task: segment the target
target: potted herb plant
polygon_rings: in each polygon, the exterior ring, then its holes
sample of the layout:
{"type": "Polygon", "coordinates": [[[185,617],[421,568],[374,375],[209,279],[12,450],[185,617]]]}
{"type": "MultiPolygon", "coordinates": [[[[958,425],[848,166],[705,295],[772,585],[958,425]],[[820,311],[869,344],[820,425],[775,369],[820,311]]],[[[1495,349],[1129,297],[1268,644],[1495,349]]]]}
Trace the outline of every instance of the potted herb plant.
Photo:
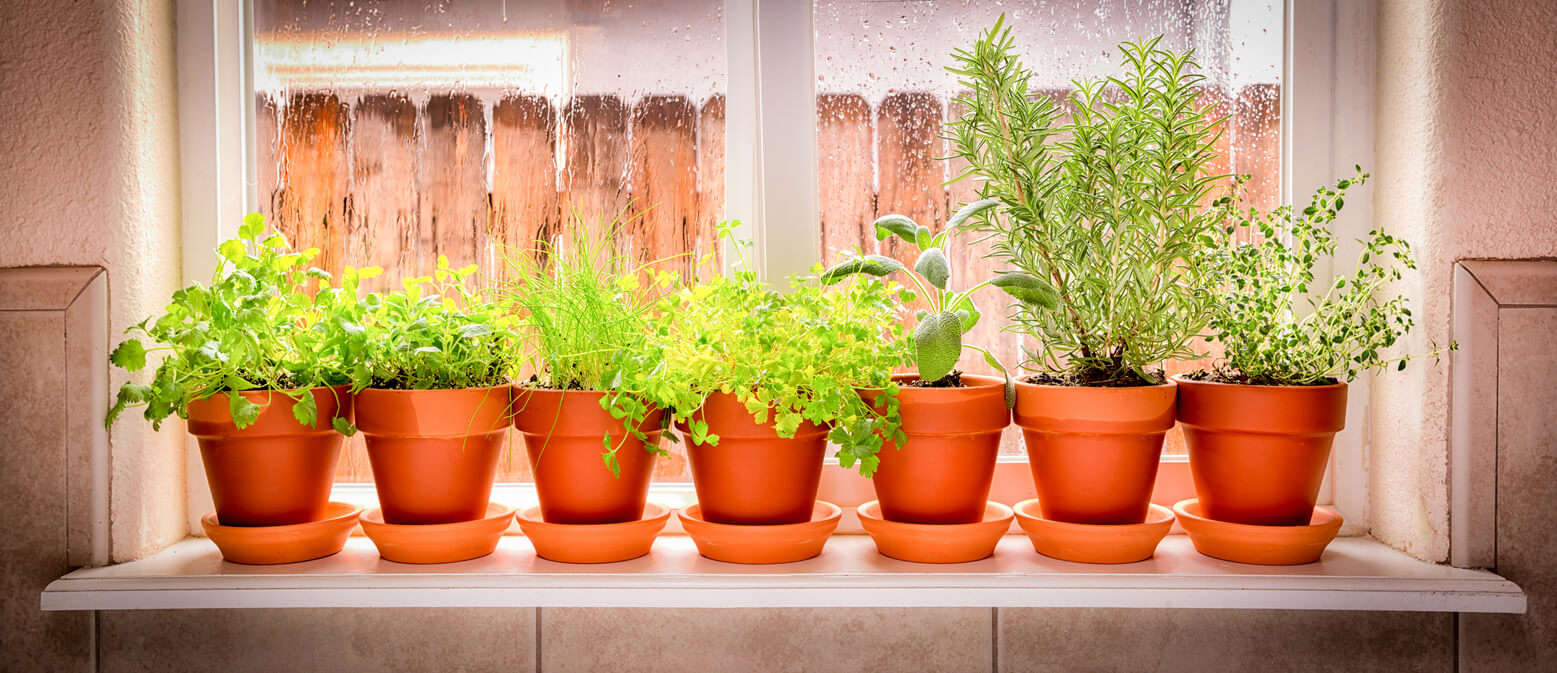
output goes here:
{"type": "Polygon", "coordinates": [[[987,282],[958,293],[947,288],[951,268],[946,249],[951,235],[967,219],[999,203],[989,198],[962,207],[938,234],[902,215],[887,215],[873,223],[878,241],[895,235],[921,250],[911,271],[891,257],[875,255],[849,257],[821,275],[823,284],[832,284],[854,274],[882,276],[903,272],[929,306],[916,312],[913,359],[917,373],[895,375],[904,441],[894,442],[876,455],[862,457],[861,473],[872,477],[882,516],[889,521],[929,524],[965,524],[983,520],[1003,430],[1010,422],[1006,379],[966,374],[955,368],[965,349],[979,351],[990,365],[1003,373],[1005,369],[988,350],[961,341],[982,317],[971,296],[987,282]]]}
{"type": "Polygon", "coordinates": [[[1206,270],[1197,253],[1224,220],[1225,203],[1212,204],[1214,146],[1222,124],[1201,104],[1202,90],[1191,55],[1161,50],[1156,39],[1120,45],[1126,71],[1120,77],[1077,82],[1065,109],[1071,120],[1060,125],[1061,108],[1029,87],[1031,72],[1020,63],[1003,21],[982,35],[971,50],[956,50],[952,69],[969,93],[958,99],[968,112],[950,127],[954,153],[968,162],[967,174],[981,181],[980,196],[1000,203],[970,219],[967,226],[992,238],[993,254],[1012,269],[994,281],[1018,300],[1012,317],[1016,328],[1042,345],[1022,365],[1035,373],[1016,384],[1015,422],[1023,428],[1043,517],[1053,520],[1086,524],[1138,524],[1146,517],[1165,432],[1174,425],[1175,386],[1158,369],[1164,360],[1192,356],[1188,343],[1206,326],[1213,303],[1202,282],[1206,270]]]}
{"type": "Polygon", "coordinates": [[[454,271],[445,257],[439,256],[434,276],[403,280],[404,288],[384,295],[368,294],[361,300],[367,312],[367,352],[364,369],[356,371],[357,419],[364,436],[385,523],[392,524],[433,524],[477,520],[486,516],[500,452],[506,438],[512,390],[508,384],[513,344],[509,318],[472,286],[475,264],[454,271]]]}
{"type": "Polygon", "coordinates": [[[1288,204],[1263,214],[1250,209],[1227,228],[1225,244],[1207,249],[1205,259],[1214,273],[1212,331],[1226,355],[1215,367],[1179,377],[1179,418],[1184,428],[1200,510],[1211,520],[1258,525],[1308,525],[1336,434],[1345,425],[1347,384],[1363,372],[1392,366],[1403,370],[1411,356],[1388,357],[1384,352],[1409,331],[1414,322],[1405,297],[1380,298],[1386,284],[1403,278],[1403,270],[1416,268],[1406,242],[1378,228],[1368,232],[1354,272],[1323,285],[1315,280],[1314,266],[1337,252],[1329,226],[1344,205],[1346,190],[1363,185],[1369,177],[1358,168],[1357,175],[1317,191],[1309,205],[1298,213],[1288,204]]]}
{"type": "Polygon", "coordinates": [[[124,383],[105,419],[109,426],[127,408],[144,407],[143,416],[157,428],[172,414],[188,420],[188,431],[197,438],[220,524],[227,526],[268,526],[304,523],[324,518],[344,435],[354,433],[347,364],[359,360],[364,346],[360,327],[354,320],[357,273],[348,273],[341,288],[329,286],[330,274],[306,265],[318,250],[292,251],[279,233],[266,234],[263,215],[247,215],[237,238],[221,243],[219,265],[209,286],[196,283],[175,292],[163,314],[128,328],[151,344],[132,337],[117,345],[110,357],[112,364],[133,372],[146,367],[148,353],[163,353],[150,384],[124,383]]]}
{"type": "MultiPolygon", "coordinates": [[[[666,400],[676,424],[688,438],[687,451],[703,519],[726,524],[787,524],[811,520],[827,441],[836,442],[842,464],[871,466],[885,438],[900,438],[896,385],[889,372],[906,361],[907,347],[897,340],[882,341],[884,326],[894,324],[900,305],[893,284],[873,279],[830,293],[805,279],[795,278],[786,294],[768,288],[752,271],[743,242],[733,244],[740,270],[665,296],[654,325],[652,359],[663,363],[656,375],[648,377],[647,396],[666,400]],[[879,405],[872,407],[857,391],[880,390],[879,405]]],[[[737,221],[720,225],[720,238],[729,238],[737,221]]]]}
{"type": "Polygon", "coordinates": [[[542,516],[549,523],[599,524],[635,521],[643,516],[647,492],[657,456],[666,454],[659,441],[665,415],[651,383],[661,362],[647,355],[649,310],[656,299],[644,285],[665,290],[675,282],[675,274],[640,267],[616,250],[614,239],[620,223],[598,228],[593,235],[580,223],[563,235],[562,245],[543,245],[535,251],[512,251],[510,263],[517,273],[504,289],[502,302],[516,318],[524,352],[532,353],[531,378],[515,387],[514,426],[522,433],[535,478],[542,516]]]}

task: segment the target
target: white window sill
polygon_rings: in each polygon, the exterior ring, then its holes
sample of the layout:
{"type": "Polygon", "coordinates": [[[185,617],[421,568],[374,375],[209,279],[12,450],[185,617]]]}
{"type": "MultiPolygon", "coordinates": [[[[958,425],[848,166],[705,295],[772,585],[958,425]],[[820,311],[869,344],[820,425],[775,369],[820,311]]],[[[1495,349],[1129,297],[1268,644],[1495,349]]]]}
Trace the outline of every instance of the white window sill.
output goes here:
{"type": "Polygon", "coordinates": [[[223,562],[211,541],[192,537],[146,559],[113,566],[77,570],[50,584],[40,598],[43,610],[107,610],[205,608],[474,607],[988,607],[1094,607],[1292,609],[1523,613],[1527,598],[1516,585],[1490,572],[1447,567],[1419,561],[1368,538],[1337,538],[1319,563],[1292,567],[1262,567],[1225,562],[1199,555],[1183,535],[1169,535],[1150,561],[1119,566],[1098,566],[1063,562],[1035,554],[1025,536],[1007,535],[992,558],[974,563],[942,566],[907,563],[880,556],[867,536],[833,536],[820,558],[772,567],[731,565],[699,557],[689,537],[662,536],[649,557],[608,565],[568,565],[538,559],[525,537],[507,536],[493,555],[463,563],[425,566],[405,565],[380,560],[369,539],[353,536],[343,553],[307,563],[277,566],[244,566],[223,562]]]}

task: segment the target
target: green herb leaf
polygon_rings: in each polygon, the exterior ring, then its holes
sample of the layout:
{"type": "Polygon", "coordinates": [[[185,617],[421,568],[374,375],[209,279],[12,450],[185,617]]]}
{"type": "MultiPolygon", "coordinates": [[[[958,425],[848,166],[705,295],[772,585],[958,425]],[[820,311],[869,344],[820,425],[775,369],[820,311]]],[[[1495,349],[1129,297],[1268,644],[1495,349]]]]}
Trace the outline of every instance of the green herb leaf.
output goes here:
{"type": "Polygon", "coordinates": [[[353,436],[357,430],[356,426],[351,422],[340,416],[332,417],[332,426],[335,431],[344,436],[349,437],[353,436]]]}
{"type": "Polygon", "coordinates": [[[135,339],[129,339],[118,345],[110,355],[110,362],[117,366],[130,371],[137,371],[145,367],[146,351],[140,342],[135,339]]]}
{"type": "Polygon", "coordinates": [[[317,403],[311,391],[303,391],[301,398],[292,405],[292,413],[295,420],[300,424],[309,428],[315,427],[317,423],[317,403]]]}
{"type": "Polygon", "coordinates": [[[229,411],[235,426],[241,430],[256,422],[262,410],[260,406],[250,401],[243,395],[236,393],[226,393],[229,403],[229,411]]]}
{"type": "Polygon", "coordinates": [[[1030,306],[1050,310],[1055,309],[1058,305],[1058,294],[1046,283],[1034,276],[1019,272],[1009,272],[997,276],[991,283],[1015,298],[1030,306]]]}
{"type": "Polygon", "coordinates": [[[961,226],[973,217],[986,210],[1000,204],[1000,200],[995,198],[986,198],[966,204],[955,213],[946,223],[946,229],[951,230],[961,226]]]}
{"type": "Polygon", "coordinates": [[[918,371],[921,379],[928,382],[939,380],[951,372],[960,356],[961,348],[961,319],[954,313],[944,311],[928,315],[915,329],[914,336],[917,352],[918,371]]]}
{"type": "Polygon", "coordinates": [[[933,286],[942,290],[946,289],[946,284],[950,276],[948,261],[939,247],[929,247],[922,252],[915,263],[914,271],[924,277],[933,286]]]}
{"type": "Polygon", "coordinates": [[[905,241],[917,245],[919,225],[907,216],[899,214],[890,214],[877,219],[873,224],[877,241],[888,239],[891,235],[896,235],[905,241]]]}
{"type": "Polygon", "coordinates": [[[825,271],[820,278],[822,284],[830,284],[835,283],[845,277],[857,273],[863,273],[875,276],[884,276],[905,268],[901,263],[894,259],[878,255],[868,255],[845,260],[825,271]]]}

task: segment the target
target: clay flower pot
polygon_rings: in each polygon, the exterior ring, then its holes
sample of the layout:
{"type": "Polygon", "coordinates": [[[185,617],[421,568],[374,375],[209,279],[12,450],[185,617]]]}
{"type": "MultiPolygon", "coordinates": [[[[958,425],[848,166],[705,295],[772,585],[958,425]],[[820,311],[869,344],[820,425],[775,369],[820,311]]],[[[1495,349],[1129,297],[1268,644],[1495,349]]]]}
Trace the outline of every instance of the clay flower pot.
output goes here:
{"type": "Polygon", "coordinates": [[[1133,387],[1078,387],[1038,385],[1018,382],[1014,417],[1023,431],[1042,516],[1052,521],[1088,524],[1140,524],[1146,520],[1165,433],[1174,426],[1175,386],[1171,381],[1162,385],[1133,387]]]}
{"type": "MultiPolygon", "coordinates": [[[[599,404],[606,393],[594,391],[566,391],[515,387],[513,423],[524,438],[539,497],[541,514],[546,522],[557,524],[605,524],[638,521],[643,515],[647,493],[656,457],[644,449],[644,443],[626,430],[621,420],[614,418],[599,404]],[[621,475],[613,475],[602,458],[605,436],[609,434],[621,475]]],[[[658,443],[663,411],[653,410],[638,427],[654,442],[658,443]]]]}
{"type": "MultiPolygon", "coordinates": [[[[828,429],[811,423],[803,423],[792,438],[780,438],[771,424],[757,424],[745,407],[733,394],[713,393],[693,416],[707,422],[711,433],[719,437],[717,446],[687,441],[687,452],[703,521],[720,524],[755,525],[794,524],[810,521],[815,506],[828,429]]],[[[680,430],[690,434],[683,423],[680,430]]]]}
{"type": "Polygon", "coordinates": [[[262,407],[258,420],[240,431],[232,422],[226,393],[189,403],[187,430],[197,439],[216,510],[217,520],[224,526],[269,526],[298,524],[324,519],[344,438],[333,429],[331,419],[339,413],[350,421],[354,402],[346,386],[313,388],[311,392],[317,407],[317,422],[311,427],[301,425],[292,415],[293,399],[274,391],[246,391],[239,394],[262,407]]]}
{"type": "Polygon", "coordinates": [[[366,389],[357,394],[358,427],[363,433],[384,519],[389,524],[440,524],[481,519],[486,515],[499,457],[509,421],[510,386],[453,390],[398,390],[366,389]]]}
{"type": "Polygon", "coordinates": [[[1184,430],[1199,505],[1206,517],[1219,521],[1256,525],[1302,526],[1310,523],[1336,433],[1345,425],[1347,386],[1343,383],[1320,386],[1265,386],[1192,381],[1176,378],[1179,386],[1178,415],[1184,430]]]}
{"type": "MultiPolygon", "coordinates": [[[[921,388],[901,386],[898,396],[907,441],[900,447],[888,442],[878,454],[881,461],[873,478],[882,516],[888,521],[924,524],[965,524],[983,521],[1003,430],[1010,422],[1010,411],[1004,403],[1004,381],[995,377],[963,375],[961,388],[921,388]]],[[[917,379],[914,375],[893,377],[901,383],[917,379]]],[[[866,393],[867,400],[878,394],[866,393]]]]}

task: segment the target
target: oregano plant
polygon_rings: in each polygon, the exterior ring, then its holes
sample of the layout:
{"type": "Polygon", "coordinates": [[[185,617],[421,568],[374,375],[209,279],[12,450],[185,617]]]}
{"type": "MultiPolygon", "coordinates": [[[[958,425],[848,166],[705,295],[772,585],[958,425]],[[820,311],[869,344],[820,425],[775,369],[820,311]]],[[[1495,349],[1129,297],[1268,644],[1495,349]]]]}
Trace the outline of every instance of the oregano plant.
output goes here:
{"type": "MultiPolygon", "coordinates": [[[[317,422],[317,407],[309,388],[349,384],[352,370],[363,361],[366,346],[357,297],[358,279],[377,275],[377,268],[347,271],[337,287],[328,272],[308,265],[319,250],[294,251],[280,233],[266,234],[264,217],[255,212],[245,217],[237,238],[219,244],[219,263],[210,284],[195,283],[176,291],[162,314],[131,326],[126,333],[137,335],[120,343],[109,356],[112,364],[132,372],[146,368],[149,356],[162,356],[149,383],[128,382],[120,388],[104,422],[110,426],[126,408],[144,408],[143,415],[157,429],[168,416],[188,417],[188,403],[225,394],[235,427],[245,428],[257,420],[263,406],[233,392],[265,390],[296,401],[291,411],[298,422],[311,426],[317,422]]],[[[342,417],[331,421],[341,433],[350,435],[355,429],[342,417]]]]}
{"type": "Polygon", "coordinates": [[[911,270],[894,258],[878,255],[854,255],[826,270],[819,278],[824,285],[830,285],[857,274],[882,277],[902,272],[925,299],[929,308],[915,311],[916,325],[913,332],[915,349],[913,356],[921,386],[955,386],[959,377],[956,367],[964,349],[980,352],[987,363],[1005,375],[1007,371],[994,355],[984,348],[963,342],[963,336],[977,325],[982,316],[972,297],[974,292],[996,282],[992,279],[962,291],[950,290],[951,264],[947,252],[950,237],[964,223],[976,215],[999,204],[997,199],[984,199],[966,205],[955,213],[940,232],[934,233],[905,215],[893,214],[879,218],[873,225],[877,241],[896,236],[919,249],[919,254],[911,270]]]}
{"type": "Polygon", "coordinates": [[[1159,38],[1121,44],[1122,76],[1077,81],[1063,108],[1031,87],[1032,72],[1021,63],[1003,17],[968,50],[956,49],[951,70],[969,92],[957,99],[967,112],[949,126],[954,153],[969,164],[962,178],[977,178],[981,198],[998,200],[999,206],[981,211],[965,225],[992,240],[992,255],[1010,267],[996,283],[1018,300],[1012,318],[1015,328],[1034,337],[1043,349],[1028,352],[1023,367],[1040,373],[1037,382],[1080,385],[1152,385],[1164,380],[1157,366],[1165,360],[1193,357],[1189,341],[1204,330],[1214,307],[1204,288],[1206,270],[1197,253],[1215,237],[1226,217],[1225,204],[1213,204],[1212,190],[1226,178],[1212,170],[1223,120],[1203,104],[1202,78],[1191,54],[1160,49],[1159,38]]]}
{"type": "Polygon", "coordinates": [[[691,442],[716,445],[720,439],[696,413],[710,393],[734,394],[758,423],[771,423],[780,437],[793,437],[803,421],[829,428],[829,440],[838,445],[840,463],[870,477],[879,462],[877,455],[884,441],[904,442],[893,370],[911,361],[907,341],[892,334],[902,307],[899,286],[876,277],[827,292],[811,278],[791,277],[787,293],[770,289],[753,273],[746,242],[731,238],[738,221],[719,225],[719,238],[730,240],[738,260],[735,272],[677,290],[660,301],[645,362],[656,362],[645,393],[654,399],[666,400],[675,420],[686,424],[691,442]],[[860,390],[881,391],[875,407],[861,398],[860,390]]]}
{"type": "Polygon", "coordinates": [[[1337,244],[1330,227],[1345,204],[1347,191],[1364,185],[1370,177],[1358,166],[1355,175],[1316,191],[1309,205],[1299,211],[1287,204],[1264,213],[1251,209],[1242,212],[1225,231],[1226,239],[1218,246],[1207,248],[1203,256],[1212,273],[1213,314],[1210,326],[1215,339],[1225,347],[1225,357],[1214,369],[1189,374],[1193,379],[1262,385],[1324,385],[1353,380],[1364,371],[1392,366],[1403,370],[1413,355],[1390,356],[1384,352],[1412,329],[1414,322],[1406,297],[1385,295],[1386,284],[1403,279],[1405,271],[1417,268],[1406,241],[1377,227],[1359,241],[1362,247],[1355,269],[1326,282],[1315,277],[1316,265],[1335,256],[1337,244]]]}

